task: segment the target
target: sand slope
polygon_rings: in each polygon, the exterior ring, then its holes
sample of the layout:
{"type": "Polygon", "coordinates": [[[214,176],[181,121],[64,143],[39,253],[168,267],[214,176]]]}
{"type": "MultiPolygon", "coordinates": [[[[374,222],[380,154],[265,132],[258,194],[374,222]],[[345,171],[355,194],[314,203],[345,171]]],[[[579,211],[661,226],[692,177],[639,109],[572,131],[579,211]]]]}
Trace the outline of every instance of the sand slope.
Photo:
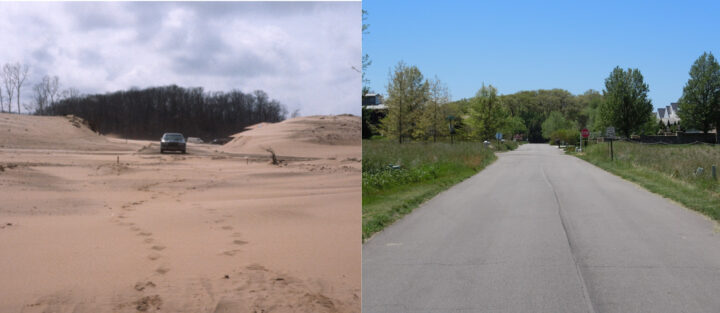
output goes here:
{"type": "Polygon", "coordinates": [[[70,116],[37,116],[0,113],[0,148],[43,149],[97,150],[120,150],[127,149],[123,146],[112,142],[105,137],[93,132],[81,118],[70,116]]]}
{"type": "Polygon", "coordinates": [[[361,150],[361,122],[360,117],[349,115],[339,115],[337,116],[313,116],[293,118],[277,123],[262,123],[249,127],[246,131],[233,135],[233,140],[223,146],[221,150],[226,152],[252,154],[267,154],[266,148],[272,148],[279,156],[288,156],[322,158],[335,157],[358,157],[361,150]]]}
{"type": "MultiPolygon", "coordinates": [[[[188,155],[172,154],[160,155],[155,142],[133,141],[126,143],[96,135],[63,117],[39,117],[2,114],[3,132],[27,134],[10,139],[0,136],[4,146],[0,148],[0,288],[0,312],[360,312],[361,247],[360,243],[361,195],[359,164],[360,143],[335,145],[285,139],[285,143],[299,142],[299,146],[312,145],[314,159],[288,159],[280,166],[269,165],[265,152],[259,157],[246,156],[251,147],[272,144],[283,150],[282,139],[251,137],[251,145],[221,147],[236,152],[214,151],[222,148],[214,145],[193,145],[188,155]],[[357,158],[337,158],[337,147],[355,153],[357,158]]],[[[292,137],[294,132],[278,125],[291,129],[301,124],[285,123],[270,124],[276,134],[292,137]]],[[[291,150],[287,154],[307,155],[300,150],[291,150]]],[[[307,134],[299,133],[301,137],[313,141],[307,134]]],[[[322,122],[327,118],[312,117],[322,122]]]]}

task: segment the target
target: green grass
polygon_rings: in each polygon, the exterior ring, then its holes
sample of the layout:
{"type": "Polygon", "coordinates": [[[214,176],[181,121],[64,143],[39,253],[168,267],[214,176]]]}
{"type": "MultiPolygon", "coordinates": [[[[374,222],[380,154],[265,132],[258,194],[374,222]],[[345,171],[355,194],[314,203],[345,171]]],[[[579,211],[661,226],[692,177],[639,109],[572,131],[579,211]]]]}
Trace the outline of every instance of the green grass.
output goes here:
{"type": "Polygon", "coordinates": [[[519,144],[510,142],[486,148],[482,143],[462,142],[453,144],[445,143],[427,143],[415,142],[399,144],[388,140],[363,140],[362,174],[363,240],[386,227],[414,209],[420,204],[453,185],[475,174],[496,159],[494,152],[515,149],[519,144]]]}
{"type": "Polygon", "coordinates": [[[720,220],[720,184],[711,177],[711,165],[720,166],[720,146],[702,145],[652,145],[624,142],[613,142],[615,160],[610,162],[609,149],[607,142],[588,146],[585,152],[576,156],[625,179],[637,183],[650,191],[680,203],[689,208],[700,212],[716,220],[720,220]],[[695,174],[698,167],[704,168],[704,174],[695,174]]]}

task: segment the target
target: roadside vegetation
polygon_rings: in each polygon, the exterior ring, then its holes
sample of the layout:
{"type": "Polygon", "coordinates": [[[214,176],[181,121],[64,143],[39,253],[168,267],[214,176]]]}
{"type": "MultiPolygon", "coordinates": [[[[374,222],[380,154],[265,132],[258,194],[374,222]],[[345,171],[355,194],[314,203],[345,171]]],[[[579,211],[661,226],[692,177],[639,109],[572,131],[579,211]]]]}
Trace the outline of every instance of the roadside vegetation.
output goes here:
{"type": "MultiPolygon", "coordinates": [[[[711,128],[720,126],[720,66],[711,53],[705,53],[697,59],[690,69],[690,77],[679,100],[679,114],[682,120],[660,120],[653,111],[653,105],[648,95],[650,88],[639,69],[614,67],[605,80],[602,92],[591,89],[577,96],[563,89],[521,91],[500,96],[495,86],[482,84],[474,97],[451,101],[449,88],[437,78],[426,79],[418,67],[401,61],[390,71],[386,88],[386,99],[378,109],[377,94],[369,97],[374,108],[363,108],[362,127],[363,141],[363,239],[387,226],[430,197],[479,171],[496,158],[492,152],[515,148],[510,140],[516,140],[564,145],[573,152],[580,139],[580,130],[587,128],[592,138],[606,137],[609,126],[617,129],[616,135],[627,139],[645,135],[669,134],[694,129],[707,133],[711,128]],[[489,150],[483,146],[487,140],[499,146],[489,150]],[[509,144],[498,144],[500,138],[509,144]],[[448,141],[460,142],[451,146],[448,141]]],[[[591,145],[586,153],[577,156],[717,219],[720,211],[718,184],[709,178],[710,167],[720,156],[718,147],[696,146],[664,147],[617,142],[617,161],[610,163],[606,145],[591,145]],[[695,174],[698,167],[703,167],[703,173],[695,174]]],[[[372,92],[363,76],[363,96],[372,92]]],[[[371,63],[366,54],[363,58],[363,73],[371,63]]]]}
{"type": "Polygon", "coordinates": [[[593,144],[587,147],[585,153],[575,154],[580,158],[623,178],[636,183],[653,192],[678,202],[691,209],[701,212],[716,220],[720,220],[720,183],[711,177],[711,165],[720,166],[720,146],[714,145],[654,145],[626,142],[614,142],[613,147],[615,160],[611,162],[607,143],[593,144]]]}
{"type": "Polygon", "coordinates": [[[453,185],[477,173],[496,159],[494,151],[505,151],[517,148],[517,142],[494,143],[487,147],[481,142],[463,142],[452,144],[445,142],[432,143],[428,142],[411,142],[400,145],[390,140],[363,140],[362,179],[363,241],[408,213],[420,204],[453,185]]]}

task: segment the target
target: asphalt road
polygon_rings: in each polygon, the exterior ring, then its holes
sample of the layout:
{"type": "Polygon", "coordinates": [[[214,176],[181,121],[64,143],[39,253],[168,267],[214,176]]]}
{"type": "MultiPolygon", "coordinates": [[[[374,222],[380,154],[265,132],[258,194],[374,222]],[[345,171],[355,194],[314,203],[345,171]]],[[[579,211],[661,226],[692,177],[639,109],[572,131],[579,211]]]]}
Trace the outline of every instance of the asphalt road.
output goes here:
{"type": "Polygon", "coordinates": [[[673,312],[720,312],[720,228],[709,219],[574,157],[564,155],[556,148],[542,144],[528,144],[512,152],[500,154],[497,161],[478,174],[442,193],[365,243],[363,247],[363,275],[362,290],[363,312],[598,312],[673,312]]]}

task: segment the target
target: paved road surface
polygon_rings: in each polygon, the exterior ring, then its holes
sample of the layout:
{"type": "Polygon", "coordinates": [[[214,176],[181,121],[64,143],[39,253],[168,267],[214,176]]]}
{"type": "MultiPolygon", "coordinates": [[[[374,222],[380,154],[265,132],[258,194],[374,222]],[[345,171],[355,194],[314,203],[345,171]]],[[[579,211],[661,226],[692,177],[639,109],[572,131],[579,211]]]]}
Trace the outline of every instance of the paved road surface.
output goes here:
{"type": "Polygon", "coordinates": [[[522,145],[517,151],[501,154],[498,160],[479,174],[439,195],[367,242],[363,248],[363,312],[574,312],[673,312],[720,312],[720,228],[706,218],[571,156],[564,155],[551,145],[522,145]]]}

